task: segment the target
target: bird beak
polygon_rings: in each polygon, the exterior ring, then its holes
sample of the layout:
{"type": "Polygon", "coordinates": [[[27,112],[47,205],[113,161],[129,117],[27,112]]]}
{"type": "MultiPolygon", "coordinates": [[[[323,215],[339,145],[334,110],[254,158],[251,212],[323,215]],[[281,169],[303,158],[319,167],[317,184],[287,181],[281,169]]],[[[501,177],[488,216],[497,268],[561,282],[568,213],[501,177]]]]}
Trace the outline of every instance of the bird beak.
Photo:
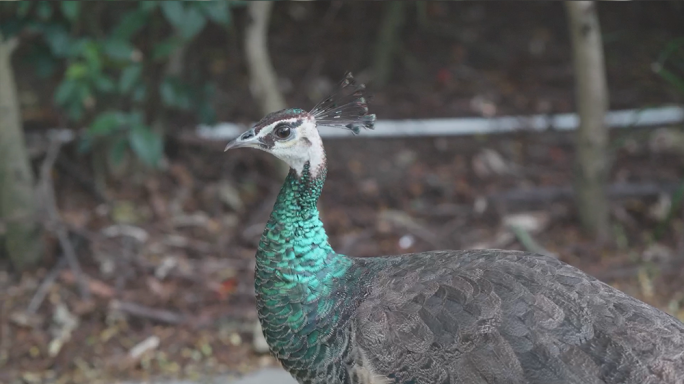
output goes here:
{"type": "Polygon", "coordinates": [[[230,149],[245,147],[249,147],[254,148],[258,147],[259,141],[255,133],[253,128],[252,128],[233,140],[228,143],[224,150],[224,152],[230,149]]]}

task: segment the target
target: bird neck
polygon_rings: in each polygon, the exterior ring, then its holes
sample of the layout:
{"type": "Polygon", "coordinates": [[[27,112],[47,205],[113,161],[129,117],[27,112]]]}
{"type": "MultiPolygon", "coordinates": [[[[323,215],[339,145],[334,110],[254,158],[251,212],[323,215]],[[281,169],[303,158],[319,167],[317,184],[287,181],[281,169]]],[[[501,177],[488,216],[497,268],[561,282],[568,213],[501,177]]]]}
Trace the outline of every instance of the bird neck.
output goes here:
{"type": "Polygon", "coordinates": [[[258,313],[266,339],[272,351],[289,370],[300,361],[293,355],[293,351],[306,354],[308,350],[305,345],[312,341],[307,337],[293,337],[293,335],[306,335],[311,332],[311,327],[332,329],[336,323],[340,321],[333,298],[334,290],[340,286],[336,282],[342,279],[352,263],[351,259],[343,255],[336,254],[330,245],[317,209],[317,201],[321,193],[327,171],[324,163],[313,176],[307,162],[300,175],[291,169],[277,198],[273,211],[260,240],[256,259],[255,282],[258,313]]]}
{"type": "Polygon", "coordinates": [[[336,253],[329,244],[327,235],[319,216],[317,203],[325,181],[327,170],[324,163],[318,165],[315,174],[310,168],[308,161],[301,171],[291,169],[277,198],[270,218],[261,237],[257,254],[257,265],[265,273],[274,274],[268,278],[280,280],[280,288],[287,288],[293,283],[302,283],[323,278],[316,273],[331,267],[342,267],[336,263],[329,264],[328,259],[336,253]]]}

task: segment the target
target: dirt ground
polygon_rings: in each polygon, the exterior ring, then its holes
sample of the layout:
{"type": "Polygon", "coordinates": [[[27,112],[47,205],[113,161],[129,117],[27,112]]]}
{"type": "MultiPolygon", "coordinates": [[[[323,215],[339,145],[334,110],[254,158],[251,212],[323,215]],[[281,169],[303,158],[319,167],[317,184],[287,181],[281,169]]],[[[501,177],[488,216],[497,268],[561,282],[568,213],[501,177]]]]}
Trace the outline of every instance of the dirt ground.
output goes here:
{"type": "MultiPolygon", "coordinates": [[[[78,154],[74,145],[64,146],[52,172],[58,207],[86,276],[92,299],[82,300],[73,272],[58,262],[62,252],[54,235],[47,233],[48,259],[40,271],[18,275],[0,263],[0,383],[93,383],[158,376],[197,378],[215,374],[238,374],[277,364],[271,357],[254,353],[251,340],[254,321],[253,274],[255,247],[280,186],[273,160],[266,154],[245,150],[224,154],[221,143],[186,142],[178,133],[189,132],[194,123],[181,115],[167,137],[167,170],[156,173],[137,172],[109,180],[103,195],[96,193],[89,158],[78,154]]],[[[684,152],[681,127],[647,129],[614,131],[611,207],[615,244],[598,245],[580,231],[571,200],[565,192],[572,186],[573,143],[571,134],[522,132],[493,137],[390,139],[349,138],[326,141],[330,171],[319,207],[332,245],[339,252],[362,257],[450,248],[491,247],[525,249],[506,224],[523,223],[541,248],[634,296],[684,319],[684,209],[680,208],[668,220],[669,194],[683,182],[684,152]]],[[[441,30],[422,30],[415,19],[408,20],[394,82],[376,92],[370,108],[382,118],[419,118],[567,112],[573,109],[571,60],[561,5],[539,3],[523,8],[503,3],[483,3],[461,8],[446,3],[429,5],[427,12],[441,30]]],[[[273,59],[285,83],[300,84],[307,92],[289,91],[286,95],[290,105],[310,106],[315,92],[349,68],[366,68],[372,47],[358,42],[372,39],[374,28],[348,28],[349,23],[363,25],[380,16],[380,4],[367,4],[365,10],[340,8],[326,31],[314,28],[331,10],[322,4],[306,6],[303,14],[296,4],[279,4],[272,29],[273,59]],[[312,30],[320,32],[307,39],[296,39],[312,30]],[[294,24],[295,13],[304,15],[294,24]]],[[[666,42],[684,31],[680,10],[668,2],[650,6],[637,3],[626,7],[602,6],[612,110],[681,101],[649,68],[666,42]]],[[[217,96],[220,121],[249,121],[260,118],[250,98],[240,56],[217,58],[215,81],[221,91],[217,96]]],[[[25,108],[29,131],[38,132],[63,120],[49,105],[42,114],[25,108]]],[[[31,89],[30,74],[22,74],[23,89],[31,89]]]]}
{"type": "MultiPolygon", "coordinates": [[[[19,276],[0,271],[2,299],[2,382],[23,378],[24,382],[39,382],[52,374],[65,382],[94,382],[108,378],[138,378],[150,375],[202,375],[210,373],[238,373],[276,364],[270,357],[254,354],[250,343],[255,316],[252,271],[256,244],[279,187],[269,156],[251,150],[224,154],[212,147],[176,146],[168,172],[118,183],[110,189],[111,204],[99,203],[67,174],[58,171],[59,205],[90,282],[91,301],[81,300],[71,271],[62,268],[35,315],[26,311],[40,284],[55,270],[50,261],[38,272],[19,276]],[[159,346],[139,359],[130,358],[132,348],[151,337],[159,346]],[[56,356],[49,352],[71,321],[76,323],[56,356]]],[[[533,193],[570,185],[572,142],[565,134],[521,135],[503,137],[394,140],[348,139],[327,142],[330,171],[320,206],[333,247],[343,253],[364,256],[479,246],[520,249],[524,247],[501,224],[517,214],[533,221],[532,236],[548,251],[623,290],[683,318],[684,215],[677,213],[659,239],[655,237],[662,218],[663,198],[659,194],[611,200],[617,243],[599,247],[579,230],[571,201],[562,197],[539,198],[533,193]]],[[[653,148],[658,131],[633,132],[649,139],[627,138],[625,147],[617,151],[612,181],[615,185],[656,185],[664,191],[682,180],[684,155],[653,148]]],[[[56,248],[56,240],[46,239],[56,248]]]]}

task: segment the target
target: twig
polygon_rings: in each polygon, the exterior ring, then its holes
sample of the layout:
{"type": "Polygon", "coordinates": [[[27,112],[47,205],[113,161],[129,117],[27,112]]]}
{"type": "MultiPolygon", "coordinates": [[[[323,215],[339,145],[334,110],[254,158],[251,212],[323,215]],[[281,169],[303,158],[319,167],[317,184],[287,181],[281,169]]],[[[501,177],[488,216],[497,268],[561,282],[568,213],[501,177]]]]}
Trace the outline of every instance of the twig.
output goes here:
{"type": "Polygon", "coordinates": [[[110,304],[110,309],[126,313],[130,315],[172,324],[179,324],[185,322],[185,318],[183,315],[173,312],[165,310],[150,308],[137,303],[114,300],[110,304]]]}
{"type": "Polygon", "coordinates": [[[32,298],[27,308],[27,314],[35,314],[40,307],[48,292],[54,283],[62,269],[67,265],[67,260],[63,256],[58,262],[49,273],[38,288],[36,292],[32,298]]]}
{"type": "Polygon", "coordinates": [[[82,300],[90,300],[90,295],[88,285],[83,275],[73,244],[70,242],[66,228],[63,224],[57,208],[54,187],[52,180],[51,172],[61,149],[62,142],[57,139],[52,139],[45,158],[41,166],[40,173],[40,183],[43,196],[44,209],[46,210],[48,220],[53,226],[66,260],[76,279],[82,300]]]}

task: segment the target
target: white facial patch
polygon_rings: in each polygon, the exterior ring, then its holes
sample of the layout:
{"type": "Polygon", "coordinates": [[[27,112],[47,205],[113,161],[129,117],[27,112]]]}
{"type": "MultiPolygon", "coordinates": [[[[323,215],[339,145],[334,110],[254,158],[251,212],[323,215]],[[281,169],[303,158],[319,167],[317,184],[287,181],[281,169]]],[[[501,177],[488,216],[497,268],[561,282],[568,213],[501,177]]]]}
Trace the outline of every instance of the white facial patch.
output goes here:
{"type": "Polygon", "coordinates": [[[257,134],[257,138],[264,142],[269,142],[273,139],[273,145],[268,149],[263,149],[287,163],[300,177],[307,160],[310,164],[310,170],[311,176],[316,176],[325,165],[326,158],[323,144],[317,129],[315,120],[311,117],[297,117],[277,121],[261,129],[257,134]],[[300,120],[303,120],[302,124],[292,130],[291,137],[284,139],[278,139],[273,131],[279,124],[286,123],[293,123],[300,120]]]}

